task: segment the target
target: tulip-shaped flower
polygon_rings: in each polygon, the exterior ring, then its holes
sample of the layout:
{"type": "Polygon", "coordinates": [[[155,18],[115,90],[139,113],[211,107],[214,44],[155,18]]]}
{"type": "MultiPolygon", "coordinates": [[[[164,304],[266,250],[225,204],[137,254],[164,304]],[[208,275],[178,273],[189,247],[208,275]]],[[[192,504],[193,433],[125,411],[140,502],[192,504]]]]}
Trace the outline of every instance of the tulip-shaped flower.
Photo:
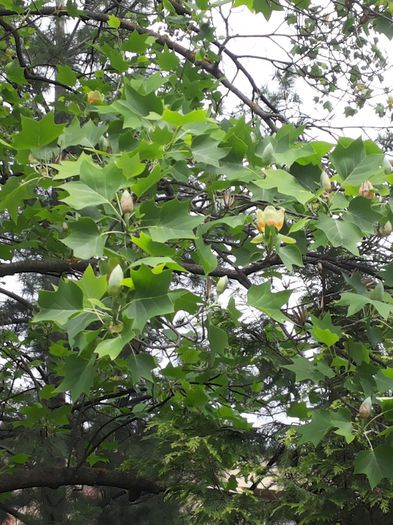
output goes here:
{"type": "Polygon", "coordinates": [[[358,192],[361,197],[371,200],[374,198],[375,194],[373,190],[373,186],[371,182],[367,180],[360,185],[359,192],[358,192]]]}
{"type": "Polygon", "coordinates": [[[102,103],[105,99],[105,95],[99,91],[97,90],[93,90],[95,91],[90,91],[87,95],[87,103],[93,105],[102,103]]]}
{"type": "Polygon", "coordinates": [[[257,227],[260,232],[264,234],[266,226],[274,226],[278,232],[283,228],[285,211],[283,208],[277,209],[273,206],[268,205],[263,211],[258,209],[256,213],[257,223],[257,227]]]}

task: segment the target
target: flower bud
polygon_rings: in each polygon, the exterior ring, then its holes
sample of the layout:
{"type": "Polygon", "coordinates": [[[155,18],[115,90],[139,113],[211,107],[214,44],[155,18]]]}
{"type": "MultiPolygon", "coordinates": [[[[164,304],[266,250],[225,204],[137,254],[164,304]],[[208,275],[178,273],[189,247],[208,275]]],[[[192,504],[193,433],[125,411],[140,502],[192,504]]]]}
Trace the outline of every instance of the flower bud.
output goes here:
{"type": "Polygon", "coordinates": [[[363,419],[367,419],[370,417],[372,409],[372,405],[371,398],[367,397],[361,404],[359,408],[359,416],[363,419]]]}
{"type": "Polygon", "coordinates": [[[263,211],[258,209],[256,213],[257,223],[257,227],[260,232],[264,233],[266,226],[274,226],[278,232],[283,228],[285,211],[282,207],[278,210],[273,206],[268,205],[263,211]]]}
{"type": "Polygon", "coordinates": [[[121,266],[118,264],[112,271],[110,275],[109,274],[108,285],[107,290],[109,295],[114,296],[118,295],[122,286],[121,283],[124,277],[124,275],[121,266]]]}
{"type": "Polygon", "coordinates": [[[103,102],[104,102],[105,98],[104,94],[97,90],[93,91],[90,91],[87,95],[87,102],[92,105],[99,104],[103,102]]]}
{"type": "Polygon", "coordinates": [[[122,195],[120,200],[120,204],[121,210],[123,214],[124,215],[128,213],[132,213],[134,209],[134,202],[132,196],[129,192],[128,190],[125,190],[122,195]]]}
{"type": "Polygon", "coordinates": [[[218,295],[222,294],[226,289],[229,281],[227,276],[222,276],[224,277],[220,277],[217,283],[216,287],[216,291],[218,295]]]}
{"type": "Polygon", "coordinates": [[[264,149],[262,153],[262,159],[265,164],[271,164],[274,160],[274,149],[272,144],[270,143],[268,143],[264,149]]]}
{"type": "Polygon", "coordinates": [[[327,202],[328,200],[329,202],[330,195],[329,191],[323,191],[322,196],[323,200],[327,202]]]}
{"type": "Polygon", "coordinates": [[[373,186],[371,182],[367,180],[363,182],[362,183],[359,188],[359,196],[371,200],[374,198],[375,194],[373,190],[373,186]]]}
{"type": "Polygon", "coordinates": [[[226,190],[223,194],[223,201],[226,208],[230,208],[234,202],[234,196],[232,195],[230,190],[226,190]]]}
{"type": "Polygon", "coordinates": [[[62,225],[62,229],[64,232],[68,231],[69,227],[67,223],[68,222],[63,222],[62,225]]]}
{"type": "Polygon", "coordinates": [[[392,233],[393,229],[392,225],[390,221],[387,221],[381,229],[379,229],[379,233],[381,237],[387,237],[392,233]]]}
{"type": "Polygon", "coordinates": [[[330,192],[332,188],[331,186],[331,182],[328,173],[325,171],[323,169],[320,178],[321,186],[324,190],[326,192],[330,192]]]}

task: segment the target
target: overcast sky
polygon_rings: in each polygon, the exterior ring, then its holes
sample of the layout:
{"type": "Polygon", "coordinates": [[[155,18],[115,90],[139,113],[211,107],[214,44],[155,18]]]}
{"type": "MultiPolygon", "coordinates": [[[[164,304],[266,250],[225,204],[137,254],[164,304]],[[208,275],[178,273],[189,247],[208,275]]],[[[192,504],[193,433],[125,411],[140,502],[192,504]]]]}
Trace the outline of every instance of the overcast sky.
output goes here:
{"type": "MultiPolygon", "coordinates": [[[[384,126],[389,127],[391,123],[391,114],[383,118],[377,116],[373,108],[378,101],[386,105],[387,94],[383,94],[375,98],[353,117],[346,117],[343,112],[346,102],[337,103],[334,99],[334,94],[330,99],[333,104],[334,108],[331,114],[322,108],[322,104],[315,104],[312,99],[318,93],[307,85],[303,80],[299,79],[296,84],[297,90],[303,101],[302,111],[314,119],[325,119],[332,126],[345,126],[347,130],[342,134],[356,138],[360,136],[364,138],[376,138],[378,132],[372,129],[373,126],[384,126]],[[364,130],[355,127],[358,126],[366,126],[364,130]]],[[[233,10],[228,21],[231,34],[252,35],[260,35],[271,33],[279,27],[279,33],[288,33],[291,29],[284,23],[284,12],[273,12],[271,19],[267,22],[262,14],[253,14],[246,7],[242,6],[233,10]]],[[[269,57],[281,60],[289,60],[284,51],[290,49],[289,39],[281,38],[274,39],[280,45],[274,45],[271,39],[265,38],[238,38],[231,40],[228,44],[229,49],[237,54],[254,55],[269,57]]],[[[267,85],[273,89],[278,84],[271,80],[275,70],[269,61],[245,58],[242,62],[260,86],[267,85]]],[[[384,85],[389,87],[392,94],[393,78],[393,67],[392,53],[388,51],[393,45],[385,36],[379,35],[379,46],[384,50],[388,60],[384,85]]],[[[251,94],[250,85],[240,73],[235,81],[236,85],[251,94]]],[[[236,71],[230,60],[227,57],[224,61],[226,74],[230,79],[236,71]]],[[[225,35],[223,19],[217,15],[214,20],[218,28],[222,28],[222,34],[225,35]]],[[[319,138],[331,141],[333,137],[320,131],[319,138]]],[[[229,96],[227,101],[228,105],[238,104],[234,96],[229,96]]],[[[376,78],[373,84],[382,93],[382,86],[376,78]]],[[[223,10],[228,14],[229,8],[224,5],[223,10]]]]}

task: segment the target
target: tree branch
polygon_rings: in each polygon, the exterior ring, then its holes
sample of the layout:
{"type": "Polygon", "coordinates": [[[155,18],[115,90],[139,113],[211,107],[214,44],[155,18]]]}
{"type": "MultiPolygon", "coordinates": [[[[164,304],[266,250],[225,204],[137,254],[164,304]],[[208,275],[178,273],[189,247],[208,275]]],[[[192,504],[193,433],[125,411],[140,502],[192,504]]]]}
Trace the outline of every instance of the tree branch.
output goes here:
{"type": "Polygon", "coordinates": [[[0,493],[9,492],[16,490],[28,488],[45,487],[55,489],[63,486],[78,485],[101,486],[109,486],[128,490],[135,496],[145,493],[150,493],[157,494],[163,491],[163,487],[152,481],[139,478],[132,472],[121,472],[98,468],[82,467],[78,468],[72,467],[60,467],[34,466],[31,470],[25,469],[19,469],[7,474],[0,475],[0,493]]]}
{"type": "MultiPolygon", "coordinates": [[[[96,260],[85,261],[70,259],[68,260],[33,260],[19,261],[12,263],[6,263],[0,264],[0,277],[24,273],[34,273],[55,275],[70,274],[77,272],[83,272],[89,264],[95,265],[96,260]]],[[[376,277],[378,272],[365,262],[353,260],[343,260],[332,258],[327,255],[312,253],[308,253],[303,258],[304,263],[313,265],[322,264],[326,269],[338,274],[345,272],[358,271],[376,277]]],[[[273,254],[260,261],[248,265],[238,270],[225,267],[218,267],[208,274],[213,277],[219,277],[226,276],[237,281],[247,287],[245,277],[247,277],[269,267],[282,265],[283,263],[278,254],[273,254]]],[[[186,262],[179,263],[189,272],[196,275],[205,275],[203,267],[197,264],[186,262]]]]}
{"type": "Polygon", "coordinates": [[[8,506],[3,503],[0,503],[0,510],[12,516],[17,520],[25,525],[36,525],[37,521],[33,519],[31,519],[17,510],[8,506]]]}
{"type": "Polygon", "coordinates": [[[2,294],[7,296],[12,299],[13,299],[18,302],[22,305],[30,310],[34,310],[34,306],[28,301],[22,297],[16,294],[1,287],[0,288],[0,294],[2,294]]]}
{"type": "Polygon", "coordinates": [[[23,54],[23,49],[22,40],[19,34],[17,29],[0,18],[0,26],[6,31],[12,35],[14,39],[17,58],[20,65],[24,70],[24,75],[27,81],[37,81],[47,83],[53,85],[62,87],[76,93],[76,91],[71,87],[56,80],[53,80],[43,76],[35,74],[32,70],[30,65],[26,61],[23,54]]]}
{"type": "MultiPolygon", "coordinates": [[[[276,131],[277,128],[273,120],[279,116],[264,111],[259,105],[248,97],[229,80],[219,68],[217,63],[213,63],[206,60],[197,60],[193,51],[170,39],[168,35],[159,33],[128,20],[120,19],[120,28],[146,35],[153,37],[158,43],[174,51],[193,64],[201,68],[215,78],[224,86],[235,95],[257,115],[265,122],[272,131],[276,131]]],[[[58,16],[68,16],[74,18],[75,14],[69,14],[66,8],[58,8],[54,6],[48,6],[23,12],[4,9],[0,9],[0,17],[17,15],[58,16]]],[[[99,13],[83,10],[79,10],[78,17],[82,20],[93,20],[99,22],[107,23],[109,19],[109,15],[103,13],[99,13]]],[[[10,25],[3,21],[2,25],[6,24],[8,26],[10,25]]]]}

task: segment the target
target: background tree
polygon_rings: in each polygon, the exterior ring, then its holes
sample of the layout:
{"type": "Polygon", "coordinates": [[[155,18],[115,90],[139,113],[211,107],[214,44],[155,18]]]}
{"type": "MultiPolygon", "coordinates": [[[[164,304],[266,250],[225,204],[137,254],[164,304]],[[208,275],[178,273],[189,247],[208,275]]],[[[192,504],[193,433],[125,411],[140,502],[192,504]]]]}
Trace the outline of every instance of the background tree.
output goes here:
{"type": "Polygon", "coordinates": [[[392,231],[391,168],[381,147],[365,137],[332,139],[342,132],[329,122],[335,107],[348,117],[372,105],[381,121],[379,142],[388,148],[389,136],[383,129],[393,110],[383,84],[387,60],[377,39],[392,35],[391,3],[246,3],[249,11],[263,14],[272,30],[253,37],[269,43],[269,55],[234,53],[234,46],[252,37],[233,32],[231,9],[199,0],[196,4],[113,2],[24,3],[7,0],[0,3],[0,44],[3,49],[0,120],[1,192],[1,277],[7,278],[0,291],[6,298],[2,314],[2,346],[0,511],[27,523],[218,523],[358,523],[390,523],[392,486],[391,397],[393,370],[391,353],[392,269],[390,235],[392,231]],[[276,80],[267,88],[248,68],[253,61],[267,63],[276,80]],[[305,113],[304,86],[311,86],[323,120],[305,113]],[[242,478],[249,490],[238,489],[242,478]],[[274,489],[265,483],[273,475],[274,489]]]}

